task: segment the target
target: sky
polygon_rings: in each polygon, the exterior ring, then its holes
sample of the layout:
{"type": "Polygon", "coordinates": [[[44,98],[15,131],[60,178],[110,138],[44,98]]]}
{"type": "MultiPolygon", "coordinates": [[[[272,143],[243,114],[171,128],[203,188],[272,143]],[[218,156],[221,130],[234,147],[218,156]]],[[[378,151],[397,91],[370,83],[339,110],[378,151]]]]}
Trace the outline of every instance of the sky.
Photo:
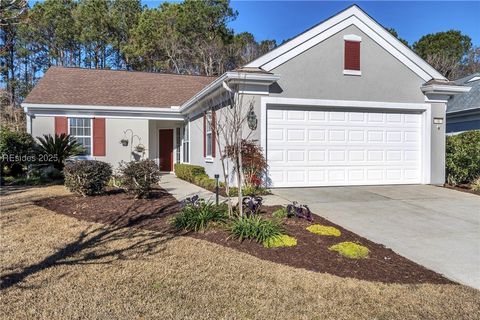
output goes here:
{"type": "MultiPolygon", "coordinates": [[[[269,39],[275,39],[279,43],[296,35],[353,4],[357,4],[372,17],[385,27],[396,29],[400,37],[404,38],[411,44],[425,34],[456,29],[471,37],[473,45],[480,46],[480,1],[426,1],[422,2],[410,1],[400,1],[394,2],[382,1],[245,1],[231,1],[231,6],[238,11],[239,15],[235,21],[230,22],[230,27],[234,29],[236,33],[247,31],[252,33],[258,41],[269,39]]],[[[150,7],[157,7],[162,1],[143,0],[142,2],[150,7]]]]}

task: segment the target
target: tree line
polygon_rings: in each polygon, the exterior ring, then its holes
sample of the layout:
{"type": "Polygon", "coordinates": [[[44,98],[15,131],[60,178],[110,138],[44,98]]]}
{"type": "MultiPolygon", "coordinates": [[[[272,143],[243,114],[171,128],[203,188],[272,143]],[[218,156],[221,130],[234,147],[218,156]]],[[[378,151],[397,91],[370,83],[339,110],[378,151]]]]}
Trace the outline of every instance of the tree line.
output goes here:
{"type": "Polygon", "coordinates": [[[26,96],[43,72],[51,66],[61,66],[108,69],[117,69],[215,76],[242,65],[275,47],[277,43],[273,40],[256,41],[253,35],[247,32],[236,34],[227,24],[238,16],[238,12],[231,8],[228,0],[186,0],[180,3],[163,3],[157,8],[149,8],[141,4],[140,0],[49,0],[35,3],[30,9],[26,0],[2,0],[0,5],[1,33],[1,76],[7,87],[9,102],[16,105],[26,96]]]}
{"type": "MultiPolygon", "coordinates": [[[[256,41],[251,32],[236,33],[227,25],[239,15],[230,5],[229,0],[186,0],[180,3],[163,3],[157,8],[142,6],[140,0],[46,0],[29,7],[27,0],[0,0],[0,76],[6,90],[2,102],[2,121],[7,117],[17,122],[22,113],[15,109],[29,92],[43,72],[51,66],[65,66],[91,68],[101,68],[215,76],[245,64],[277,46],[275,40],[256,41]]],[[[455,30],[426,35],[411,45],[399,37],[394,28],[389,31],[447,77],[454,79],[480,70],[480,49],[472,46],[470,37],[455,30]]]]}

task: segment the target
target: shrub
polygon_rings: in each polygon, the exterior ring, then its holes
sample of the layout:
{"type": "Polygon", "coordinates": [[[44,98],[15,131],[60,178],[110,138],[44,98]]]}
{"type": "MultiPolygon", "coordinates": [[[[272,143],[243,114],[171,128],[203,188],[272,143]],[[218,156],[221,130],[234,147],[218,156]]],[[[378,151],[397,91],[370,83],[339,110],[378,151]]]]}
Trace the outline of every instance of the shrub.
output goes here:
{"type": "Polygon", "coordinates": [[[329,250],[338,252],[340,254],[345,257],[353,259],[360,259],[368,257],[369,253],[370,252],[368,248],[359,244],[352,242],[342,242],[337,244],[330,247],[329,250]]]}
{"type": "Polygon", "coordinates": [[[275,218],[282,219],[287,217],[288,215],[286,208],[282,208],[275,210],[272,214],[272,216],[275,218]]]}
{"type": "Polygon", "coordinates": [[[37,147],[37,151],[42,155],[42,162],[51,163],[55,168],[59,170],[63,170],[65,160],[70,157],[83,153],[83,147],[76,141],[74,137],[64,134],[59,135],[55,134],[54,136],[50,135],[45,135],[42,137],[37,137],[39,143],[37,147]]]}
{"type": "Polygon", "coordinates": [[[67,163],[64,168],[65,185],[69,190],[83,196],[88,196],[103,193],[108,182],[112,174],[112,169],[110,164],[104,162],[92,160],[83,160],[67,163]]]}
{"type": "Polygon", "coordinates": [[[281,236],[277,236],[269,238],[265,241],[263,243],[264,247],[268,248],[287,247],[296,246],[297,244],[297,240],[293,237],[286,235],[279,235],[281,236]]]}
{"type": "Polygon", "coordinates": [[[136,198],[144,198],[149,196],[153,188],[153,185],[158,183],[160,180],[160,171],[158,165],[152,160],[144,160],[140,161],[133,161],[126,163],[122,163],[119,169],[121,176],[122,187],[126,189],[130,193],[134,194],[136,198]]]}
{"type": "MultiPolygon", "coordinates": [[[[263,150],[258,144],[253,141],[246,140],[242,140],[241,145],[242,164],[242,168],[245,178],[245,186],[252,186],[257,187],[262,184],[262,178],[266,175],[266,171],[268,167],[267,162],[263,154],[263,150]]],[[[225,155],[231,159],[236,159],[237,147],[234,145],[230,145],[225,148],[225,155]]]]}
{"type": "Polygon", "coordinates": [[[306,230],[315,234],[327,236],[333,236],[338,237],[341,235],[341,231],[334,227],[321,225],[319,224],[314,224],[307,227],[306,230]]]}
{"type": "MultiPolygon", "coordinates": [[[[269,190],[265,188],[261,187],[257,187],[250,185],[246,185],[242,190],[242,195],[245,196],[252,196],[267,195],[271,194],[269,190]]],[[[229,189],[229,193],[230,197],[238,196],[238,188],[236,187],[230,187],[229,189]]]]}
{"type": "Polygon", "coordinates": [[[32,151],[34,150],[35,142],[33,138],[30,134],[23,132],[17,132],[2,128],[0,131],[0,150],[2,174],[1,175],[3,178],[3,167],[6,166],[10,174],[16,176],[22,173],[25,165],[29,162],[27,157],[32,155],[32,151]],[[16,159],[12,159],[11,157],[17,157],[16,159]]]}
{"type": "Polygon", "coordinates": [[[242,241],[245,239],[254,240],[260,243],[264,243],[267,239],[281,235],[285,232],[279,221],[262,219],[261,217],[257,216],[241,216],[243,217],[238,217],[233,220],[230,229],[231,237],[238,239],[242,241]]]}
{"type": "Polygon", "coordinates": [[[195,177],[200,175],[204,175],[208,177],[205,172],[205,168],[201,166],[192,165],[188,164],[183,164],[177,163],[174,167],[174,171],[177,177],[184,180],[194,183],[195,183],[195,177]]]}
{"type": "Polygon", "coordinates": [[[228,217],[226,205],[216,205],[211,202],[199,201],[194,204],[187,204],[180,213],[175,216],[172,221],[172,225],[178,230],[195,231],[205,230],[211,222],[222,223],[226,222],[228,217]]]}
{"type": "Polygon", "coordinates": [[[305,219],[309,221],[313,221],[313,218],[310,210],[308,206],[306,205],[302,205],[294,201],[293,203],[288,205],[286,209],[287,211],[287,215],[288,217],[292,217],[296,216],[296,217],[305,219]]]}
{"type": "Polygon", "coordinates": [[[469,131],[456,135],[447,137],[446,144],[446,170],[447,182],[454,185],[473,182],[480,174],[480,130],[469,131]]]}

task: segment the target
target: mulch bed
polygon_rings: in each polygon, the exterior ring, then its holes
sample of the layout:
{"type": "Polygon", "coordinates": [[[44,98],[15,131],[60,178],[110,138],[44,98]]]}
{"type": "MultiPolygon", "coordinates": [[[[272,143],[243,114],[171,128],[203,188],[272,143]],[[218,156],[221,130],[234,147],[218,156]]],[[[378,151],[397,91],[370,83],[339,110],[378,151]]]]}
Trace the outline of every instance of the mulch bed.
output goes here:
{"type": "MultiPolygon", "coordinates": [[[[228,232],[221,229],[212,229],[202,233],[178,234],[205,240],[250,254],[259,258],[299,268],[351,278],[388,283],[407,283],[414,284],[425,283],[448,284],[453,282],[436,273],[421,266],[397,254],[393,251],[334,224],[324,218],[315,216],[313,222],[338,228],[342,233],[340,237],[322,236],[311,233],[304,229],[311,223],[305,220],[295,218],[285,219],[284,227],[289,235],[295,237],[298,242],[297,246],[284,248],[265,248],[259,243],[247,241],[240,242],[232,239],[227,240],[228,232]],[[359,260],[344,258],[337,253],[328,250],[329,246],[344,241],[353,241],[369,247],[370,253],[368,258],[359,260]]],[[[169,219],[180,209],[180,205],[175,198],[162,189],[156,189],[151,198],[134,200],[132,196],[116,190],[111,190],[105,195],[90,197],[63,196],[36,201],[36,204],[55,212],[88,221],[114,225],[121,227],[132,227],[164,232],[174,233],[170,226],[169,219]]],[[[263,216],[268,217],[279,206],[263,207],[263,216]]]]}
{"type": "Polygon", "coordinates": [[[470,185],[466,184],[462,184],[454,186],[449,184],[444,184],[443,187],[450,189],[473,194],[478,195],[480,195],[480,191],[475,191],[471,189],[470,185]]]}

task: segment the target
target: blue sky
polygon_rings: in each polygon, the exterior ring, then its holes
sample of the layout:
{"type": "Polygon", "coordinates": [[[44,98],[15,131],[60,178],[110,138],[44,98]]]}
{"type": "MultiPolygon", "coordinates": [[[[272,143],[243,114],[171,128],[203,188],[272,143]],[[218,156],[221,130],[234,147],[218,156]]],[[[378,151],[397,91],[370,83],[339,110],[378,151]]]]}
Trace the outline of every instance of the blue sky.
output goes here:
{"type": "MultiPolygon", "coordinates": [[[[451,29],[457,29],[470,36],[474,45],[480,46],[480,1],[427,1],[423,2],[409,1],[388,2],[384,1],[246,1],[232,1],[230,5],[239,12],[238,18],[229,25],[237,32],[250,31],[257,40],[274,39],[279,43],[294,36],[351,5],[355,3],[384,26],[395,28],[401,37],[405,39],[411,44],[423,35],[451,29]]],[[[163,1],[142,1],[150,7],[156,7],[163,1]]]]}

